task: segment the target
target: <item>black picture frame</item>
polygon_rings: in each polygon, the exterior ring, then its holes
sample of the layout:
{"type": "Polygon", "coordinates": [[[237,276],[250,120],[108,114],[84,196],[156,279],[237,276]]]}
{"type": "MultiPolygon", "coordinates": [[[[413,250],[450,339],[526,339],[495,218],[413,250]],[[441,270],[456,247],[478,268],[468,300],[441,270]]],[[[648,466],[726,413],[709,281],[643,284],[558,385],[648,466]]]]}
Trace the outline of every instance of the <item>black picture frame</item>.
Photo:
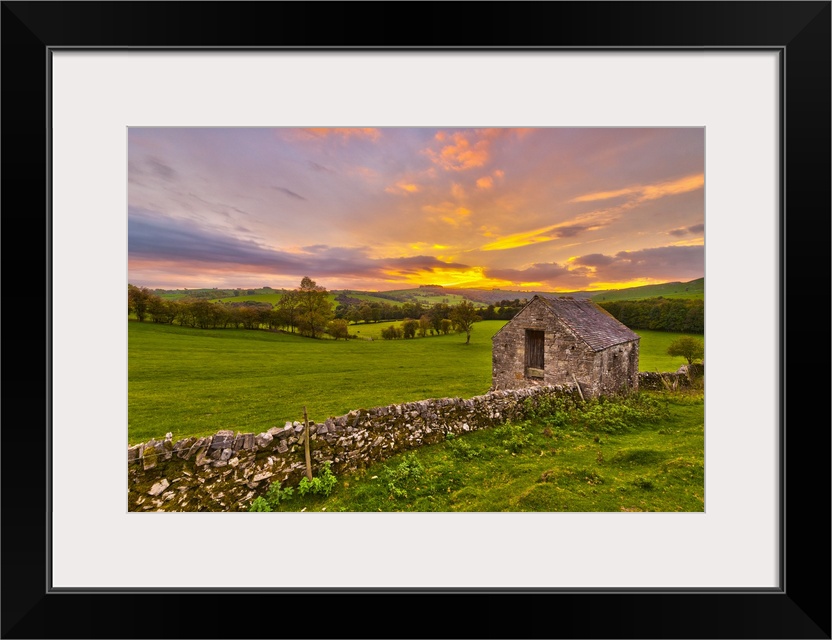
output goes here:
{"type": "MultiPolygon", "coordinates": [[[[830,2],[750,2],[746,2],[322,3],[263,2],[2,2],[2,146],[3,276],[8,310],[26,302],[26,319],[7,316],[4,326],[2,459],[1,626],[2,638],[462,637],[549,638],[830,638],[830,488],[829,369],[817,347],[828,347],[829,330],[815,327],[817,315],[827,322],[830,285],[830,2]],[[89,49],[128,48],[315,48],[517,50],[531,48],[621,49],[776,50],[780,54],[782,87],[780,267],[781,457],[781,583],[778,589],[697,590],[486,590],[358,590],[281,593],[252,590],[157,591],[151,590],[56,592],[50,588],[48,551],[52,473],[49,445],[51,344],[49,126],[50,51],[68,47],[89,49]],[[801,287],[809,280],[810,300],[801,287]]],[[[153,547],[135,552],[138,563],[153,547]]]]}

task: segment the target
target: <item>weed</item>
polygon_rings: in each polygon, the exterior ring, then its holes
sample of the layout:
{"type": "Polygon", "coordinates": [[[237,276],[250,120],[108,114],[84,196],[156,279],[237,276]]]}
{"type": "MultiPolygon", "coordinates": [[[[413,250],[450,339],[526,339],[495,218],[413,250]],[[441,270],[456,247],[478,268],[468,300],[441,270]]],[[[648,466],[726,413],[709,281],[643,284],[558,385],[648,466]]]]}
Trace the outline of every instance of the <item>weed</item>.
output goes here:
{"type": "Polygon", "coordinates": [[[531,434],[525,433],[523,426],[520,424],[507,423],[495,430],[496,435],[501,439],[502,446],[507,450],[513,453],[517,453],[530,443],[532,439],[531,434]]]}
{"type": "Polygon", "coordinates": [[[273,512],[272,508],[264,498],[265,497],[260,496],[254,500],[251,504],[249,508],[249,512],[273,512]]]}
{"type": "Polygon", "coordinates": [[[280,502],[291,500],[295,490],[291,487],[281,488],[280,483],[278,482],[273,482],[270,486],[265,495],[266,500],[270,505],[276,509],[280,502]]]}
{"type": "Polygon", "coordinates": [[[329,496],[337,483],[337,479],[331,470],[331,462],[328,461],[324,463],[323,469],[320,475],[313,477],[311,481],[307,477],[302,478],[298,486],[298,493],[302,496],[309,494],[322,495],[326,497],[329,496]]]}
{"type": "Polygon", "coordinates": [[[404,455],[399,463],[393,467],[385,467],[384,475],[387,482],[387,487],[391,495],[396,498],[407,498],[407,490],[403,485],[420,480],[424,473],[424,467],[415,454],[412,452],[404,455]]]}
{"type": "Polygon", "coordinates": [[[482,454],[481,450],[473,447],[463,439],[457,439],[449,445],[449,449],[455,457],[465,460],[472,460],[480,457],[482,454]]]}

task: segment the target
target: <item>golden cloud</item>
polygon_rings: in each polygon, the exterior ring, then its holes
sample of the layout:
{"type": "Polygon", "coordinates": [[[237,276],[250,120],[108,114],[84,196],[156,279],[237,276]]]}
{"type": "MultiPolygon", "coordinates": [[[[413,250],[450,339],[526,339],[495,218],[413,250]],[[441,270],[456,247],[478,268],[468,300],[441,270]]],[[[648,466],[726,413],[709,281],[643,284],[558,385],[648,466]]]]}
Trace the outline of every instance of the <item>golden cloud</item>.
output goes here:
{"type": "Polygon", "coordinates": [[[408,194],[412,193],[416,193],[420,191],[420,186],[414,183],[408,183],[404,181],[400,181],[394,185],[386,188],[385,191],[389,193],[401,194],[403,193],[408,194]]]}
{"type": "Polygon", "coordinates": [[[478,179],[476,182],[477,187],[483,189],[489,189],[493,187],[493,179],[489,176],[485,176],[478,179]]]}
{"type": "Polygon", "coordinates": [[[630,195],[635,195],[638,202],[684,193],[704,187],[704,174],[699,173],[676,180],[649,185],[637,185],[613,191],[601,191],[583,195],[572,199],[568,202],[574,203],[588,202],[630,195]]]}

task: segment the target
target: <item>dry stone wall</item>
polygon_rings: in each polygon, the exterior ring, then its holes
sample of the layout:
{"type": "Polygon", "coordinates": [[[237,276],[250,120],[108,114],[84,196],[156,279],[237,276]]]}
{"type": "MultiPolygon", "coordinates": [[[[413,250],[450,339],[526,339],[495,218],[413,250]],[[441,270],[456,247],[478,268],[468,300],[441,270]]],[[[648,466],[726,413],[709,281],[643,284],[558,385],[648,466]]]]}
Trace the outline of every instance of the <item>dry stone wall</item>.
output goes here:
{"type": "MultiPolygon", "coordinates": [[[[214,435],[199,438],[191,437],[175,441],[171,432],[162,440],[139,444],[128,448],[128,510],[135,511],[246,511],[253,499],[266,491],[272,481],[288,486],[296,485],[305,474],[304,425],[295,421],[259,434],[221,431],[214,435]]],[[[535,400],[546,396],[578,393],[572,387],[551,386],[492,392],[468,399],[454,398],[432,399],[359,410],[320,422],[310,422],[310,443],[313,471],[316,475],[326,461],[331,462],[335,475],[351,473],[403,451],[443,441],[449,433],[459,434],[500,424],[508,419],[524,419],[528,399],[535,400]]]]}
{"type": "MultiPolygon", "coordinates": [[[[162,440],[153,440],[128,448],[128,511],[246,511],[252,500],[266,491],[271,483],[280,482],[284,486],[295,486],[305,474],[304,427],[300,422],[287,423],[282,427],[274,427],[260,434],[242,433],[226,430],[204,437],[190,437],[174,441],[171,432],[162,440]]],[[[551,385],[494,391],[468,399],[454,398],[432,399],[358,410],[320,422],[310,421],[310,444],[313,472],[317,474],[325,462],[330,462],[335,475],[349,474],[401,452],[443,441],[449,433],[458,434],[494,426],[509,420],[523,420],[529,406],[546,397],[561,395],[578,395],[573,385],[551,385]]],[[[642,372],[639,376],[639,388],[660,390],[665,387],[657,373],[642,372]]],[[[687,373],[662,373],[666,381],[683,386],[689,384],[687,373]]]]}

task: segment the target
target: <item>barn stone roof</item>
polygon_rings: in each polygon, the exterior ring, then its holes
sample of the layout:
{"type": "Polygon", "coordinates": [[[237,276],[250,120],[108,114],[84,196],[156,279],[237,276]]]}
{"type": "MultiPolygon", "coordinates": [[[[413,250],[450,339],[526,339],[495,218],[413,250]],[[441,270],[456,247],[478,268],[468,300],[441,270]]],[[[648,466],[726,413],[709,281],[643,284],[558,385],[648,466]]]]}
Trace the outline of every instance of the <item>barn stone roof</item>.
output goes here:
{"type": "Polygon", "coordinates": [[[541,296],[534,296],[545,303],[554,313],[561,320],[570,328],[596,352],[618,344],[641,339],[638,335],[616,319],[612,315],[590,300],[581,300],[565,298],[552,298],[541,296]]]}

